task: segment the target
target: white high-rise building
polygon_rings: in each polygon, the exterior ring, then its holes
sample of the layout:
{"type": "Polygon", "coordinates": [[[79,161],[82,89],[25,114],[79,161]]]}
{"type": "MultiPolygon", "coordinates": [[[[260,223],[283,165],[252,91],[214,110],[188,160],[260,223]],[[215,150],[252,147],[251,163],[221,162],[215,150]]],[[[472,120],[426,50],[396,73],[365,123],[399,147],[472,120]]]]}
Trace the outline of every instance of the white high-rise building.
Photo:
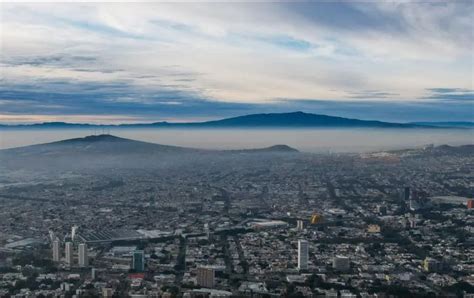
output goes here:
{"type": "Polygon", "coordinates": [[[55,235],[53,231],[51,230],[49,230],[49,234],[50,240],[52,243],[55,239],[56,241],[57,236],[56,238],[55,235]]]}
{"type": "Polygon", "coordinates": [[[78,245],[78,263],[80,267],[87,267],[88,265],[88,252],[87,245],[84,243],[82,243],[78,245]]]}
{"type": "Polygon", "coordinates": [[[198,267],[197,270],[197,284],[202,287],[209,288],[213,288],[214,286],[215,272],[214,268],[208,267],[198,267]]]}
{"type": "Polygon", "coordinates": [[[53,259],[54,262],[59,262],[60,260],[60,243],[59,239],[56,238],[52,243],[52,247],[53,259]]]}
{"type": "Polygon", "coordinates": [[[74,225],[73,227],[72,225],[71,232],[71,239],[74,243],[76,235],[77,234],[78,226],[74,225]]]}
{"type": "Polygon", "coordinates": [[[66,242],[65,245],[65,260],[66,264],[70,266],[73,265],[73,243],[71,242],[66,242]]]}
{"type": "Polygon", "coordinates": [[[298,240],[298,269],[301,270],[306,270],[308,267],[308,260],[309,256],[308,243],[306,240],[298,240]]]}
{"type": "Polygon", "coordinates": [[[297,220],[297,230],[301,231],[302,230],[304,229],[304,224],[303,220],[297,220]]]}
{"type": "Polygon", "coordinates": [[[205,223],[204,226],[204,231],[206,234],[208,241],[211,237],[210,228],[209,226],[209,223],[205,223]]]}

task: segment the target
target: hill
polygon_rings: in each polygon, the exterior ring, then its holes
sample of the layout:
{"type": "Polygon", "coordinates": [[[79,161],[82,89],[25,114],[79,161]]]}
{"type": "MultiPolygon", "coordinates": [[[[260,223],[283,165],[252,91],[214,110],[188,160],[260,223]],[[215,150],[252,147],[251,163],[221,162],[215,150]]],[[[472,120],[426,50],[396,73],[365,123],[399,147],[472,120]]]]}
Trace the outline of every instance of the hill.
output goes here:
{"type": "Polygon", "coordinates": [[[228,160],[236,158],[257,159],[265,157],[280,156],[298,153],[298,150],[285,145],[277,145],[265,148],[233,150],[208,150],[165,145],[151,143],[122,138],[110,135],[95,135],[82,138],[69,139],[50,143],[0,150],[0,166],[17,170],[54,171],[61,172],[75,170],[88,170],[96,171],[102,169],[139,169],[143,170],[150,169],[178,168],[182,166],[188,167],[192,165],[201,166],[210,164],[220,160],[228,160]]]}
{"type": "Polygon", "coordinates": [[[43,157],[49,156],[56,157],[66,155],[74,156],[85,155],[107,155],[107,156],[136,154],[143,155],[170,154],[195,153],[206,153],[208,154],[229,153],[282,152],[286,153],[299,151],[286,145],[275,145],[270,147],[253,149],[227,150],[208,150],[157,144],[128,139],[106,134],[101,135],[93,135],[80,138],[68,139],[50,143],[0,150],[0,153],[4,155],[14,155],[17,157],[24,157],[28,156],[43,157]]]}
{"type": "Polygon", "coordinates": [[[410,149],[394,150],[388,152],[393,154],[409,156],[441,156],[445,155],[464,156],[470,156],[474,155],[474,144],[468,144],[466,145],[454,146],[446,145],[442,145],[436,146],[430,145],[423,148],[410,149]]]}

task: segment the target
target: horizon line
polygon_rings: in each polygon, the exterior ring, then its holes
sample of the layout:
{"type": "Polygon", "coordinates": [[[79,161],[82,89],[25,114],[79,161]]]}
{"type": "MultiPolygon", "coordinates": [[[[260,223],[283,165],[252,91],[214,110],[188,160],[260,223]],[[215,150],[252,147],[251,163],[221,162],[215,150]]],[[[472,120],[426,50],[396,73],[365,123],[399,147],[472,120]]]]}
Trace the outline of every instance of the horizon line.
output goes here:
{"type": "Polygon", "coordinates": [[[181,122],[177,121],[169,121],[165,120],[161,121],[141,122],[132,122],[110,123],[101,122],[99,123],[90,122],[60,121],[27,122],[10,123],[0,122],[0,126],[7,127],[24,127],[55,124],[74,125],[101,126],[105,126],[118,127],[123,126],[146,125],[166,124],[175,125],[203,124],[216,121],[220,121],[230,119],[248,116],[261,115],[273,115],[296,114],[303,114],[320,116],[324,116],[354,120],[367,121],[373,121],[392,124],[407,124],[440,123],[474,123],[474,119],[470,121],[457,121],[453,120],[447,121],[416,121],[398,122],[375,119],[364,119],[351,117],[347,117],[325,114],[313,113],[301,111],[294,111],[290,112],[273,112],[259,113],[241,114],[236,116],[224,117],[220,117],[202,121],[185,121],[181,122]]]}

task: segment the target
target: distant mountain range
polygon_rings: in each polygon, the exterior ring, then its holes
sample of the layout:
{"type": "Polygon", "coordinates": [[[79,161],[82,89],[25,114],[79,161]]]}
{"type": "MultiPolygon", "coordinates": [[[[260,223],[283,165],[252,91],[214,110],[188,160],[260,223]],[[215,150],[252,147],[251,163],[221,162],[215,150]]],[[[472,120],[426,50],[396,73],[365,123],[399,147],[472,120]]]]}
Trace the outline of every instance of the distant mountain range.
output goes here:
{"type": "Polygon", "coordinates": [[[329,128],[413,128],[466,127],[473,127],[465,124],[471,122],[463,122],[465,126],[455,125],[462,122],[445,122],[446,125],[440,125],[441,122],[405,123],[396,123],[368,120],[362,120],[332,116],[299,112],[294,112],[290,113],[280,113],[254,114],[212,121],[180,123],[162,122],[131,124],[108,125],[80,124],[61,122],[48,122],[36,124],[12,125],[0,125],[0,128],[6,129],[11,128],[116,128],[310,128],[314,127],[329,128]]]}
{"type": "Polygon", "coordinates": [[[474,122],[466,122],[468,121],[460,122],[454,122],[450,121],[452,122],[412,122],[411,124],[427,126],[454,128],[474,128],[474,122]]]}
{"type": "Polygon", "coordinates": [[[446,145],[435,146],[431,145],[423,148],[409,149],[396,150],[388,151],[389,153],[400,154],[422,155],[429,156],[455,155],[466,156],[474,154],[474,145],[470,144],[457,146],[451,146],[444,144],[446,145]]]}
{"type": "MultiPolygon", "coordinates": [[[[55,142],[0,150],[0,168],[18,170],[55,171],[91,170],[106,169],[162,169],[195,166],[197,170],[200,167],[226,167],[232,163],[241,165],[245,163],[251,164],[256,161],[283,162],[288,158],[298,158],[304,156],[297,150],[286,145],[276,145],[264,148],[232,150],[221,150],[201,149],[164,145],[133,140],[104,134],[64,140],[55,142]]],[[[393,154],[437,156],[448,155],[458,155],[462,156],[474,154],[474,145],[468,145],[455,147],[446,145],[440,146],[428,146],[423,149],[408,149],[389,152],[393,154]]]]}

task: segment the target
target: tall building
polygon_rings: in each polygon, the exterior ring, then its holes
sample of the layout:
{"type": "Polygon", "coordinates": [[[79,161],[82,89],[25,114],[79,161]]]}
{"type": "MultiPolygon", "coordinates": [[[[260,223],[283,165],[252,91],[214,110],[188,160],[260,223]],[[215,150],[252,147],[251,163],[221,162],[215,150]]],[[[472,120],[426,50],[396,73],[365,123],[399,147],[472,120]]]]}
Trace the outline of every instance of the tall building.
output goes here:
{"type": "Polygon", "coordinates": [[[142,250],[135,250],[133,253],[132,265],[132,269],[138,272],[140,272],[144,271],[145,267],[144,251],[142,250]]]}
{"type": "Polygon", "coordinates": [[[342,256],[336,256],[333,260],[333,269],[339,271],[348,271],[350,268],[350,260],[348,257],[342,256]]]}
{"type": "Polygon", "coordinates": [[[88,252],[87,245],[84,243],[82,243],[78,245],[78,263],[80,267],[87,267],[88,265],[88,252]]]}
{"type": "Polygon", "coordinates": [[[71,232],[71,239],[74,243],[75,239],[77,232],[78,226],[74,225],[73,227],[72,225],[71,232]]]}
{"type": "Polygon", "coordinates": [[[308,257],[309,259],[308,253],[309,255],[308,248],[308,242],[305,240],[298,240],[298,269],[301,270],[306,270],[308,267],[308,257]]]}
{"type": "Polygon", "coordinates": [[[73,264],[73,243],[71,242],[66,242],[65,245],[65,260],[67,265],[72,266],[73,264]]]}
{"type": "Polygon", "coordinates": [[[304,229],[304,224],[303,220],[297,220],[297,228],[296,226],[297,230],[298,230],[300,231],[304,229]]]}
{"type": "Polygon", "coordinates": [[[208,267],[198,267],[197,270],[197,284],[202,287],[209,288],[213,288],[214,286],[215,272],[214,268],[208,267]]]}
{"type": "Polygon", "coordinates": [[[204,226],[204,231],[206,234],[207,239],[210,240],[211,238],[211,234],[210,230],[209,223],[205,223],[204,226]]]}
{"type": "Polygon", "coordinates": [[[473,209],[474,207],[474,199],[468,199],[467,204],[467,208],[469,209],[473,209]]]}
{"type": "Polygon", "coordinates": [[[60,243],[59,239],[56,238],[52,243],[52,247],[53,259],[54,262],[59,262],[60,260],[60,243]]]}
{"type": "Polygon", "coordinates": [[[49,235],[51,243],[55,240],[58,238],[56,237],[55,236],[55,235],[53,231],[51,230],[49,230],[49,235]]]}
{"type": "Polygon", "coordinates": [[[419,201],[413,198],[413,196],[412,196],[409,201],[409,209],[412,211],[416,211],[420,209],[421,208],[420,203],[419,201]]]}
{"type": "Polygon", "coordinates": [[[405,187],[404,190],[404,200],[407,201],[410,199],[410,187],[405,187]]]}

